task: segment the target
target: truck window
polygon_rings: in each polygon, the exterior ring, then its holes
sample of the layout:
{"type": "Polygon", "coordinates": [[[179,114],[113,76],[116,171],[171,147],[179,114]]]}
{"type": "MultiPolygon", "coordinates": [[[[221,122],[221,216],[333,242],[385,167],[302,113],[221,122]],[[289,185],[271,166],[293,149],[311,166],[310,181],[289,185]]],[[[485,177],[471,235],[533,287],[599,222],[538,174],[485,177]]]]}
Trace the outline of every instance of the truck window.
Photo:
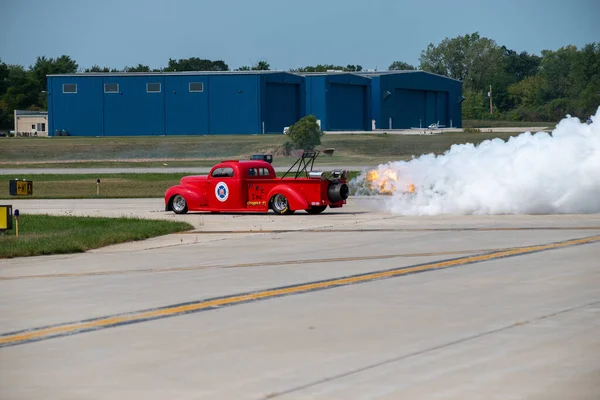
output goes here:
{"type": "Polygon", "coordinates": [[[214,170],[211,176],[216,178],[219,177],[219,178],[226,177],[232,177],[234,176],[234,172],[233,168],[227,167],[223,167],[225,168],[218,168],[214,170]]]}
{"type": "Polygon", "coordinates": [[[248,171],[248,176],[252,177],[257,176],[265,177],[266,176],[270,176],[270,172],[269,169],[265,168],[249,168],[248,171]]]}

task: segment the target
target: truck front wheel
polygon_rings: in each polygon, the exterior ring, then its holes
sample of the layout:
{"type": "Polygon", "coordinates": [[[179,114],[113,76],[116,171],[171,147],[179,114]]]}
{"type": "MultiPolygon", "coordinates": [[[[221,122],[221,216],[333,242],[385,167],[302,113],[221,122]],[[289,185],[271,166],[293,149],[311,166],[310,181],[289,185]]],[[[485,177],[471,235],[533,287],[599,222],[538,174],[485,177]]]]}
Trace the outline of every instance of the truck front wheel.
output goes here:
{"type": "Polygon", "coordinates": [[[287,198],[281,194],[277,194],[272,197],[271,202],[271,207],[276,214],[281,215],[292,214],[295,212],[292,210],[290,210],[287,198]]]}
{"type": "Polygon", "coordinates": [[[183,214],[187,213],[188,209],[187,204],[185,198],[181,195],[178,194],[173,197],[171,201],[171,209],[177,214],[183,214]]]}

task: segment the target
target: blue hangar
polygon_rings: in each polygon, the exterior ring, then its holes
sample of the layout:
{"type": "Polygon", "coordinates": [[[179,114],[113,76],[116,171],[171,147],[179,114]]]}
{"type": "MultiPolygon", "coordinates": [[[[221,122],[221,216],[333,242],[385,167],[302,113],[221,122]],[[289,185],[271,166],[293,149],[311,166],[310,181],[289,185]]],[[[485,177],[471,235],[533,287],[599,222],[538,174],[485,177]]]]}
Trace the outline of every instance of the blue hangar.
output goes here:
{"type": "Polygon", "coordinates": [[[296,74],[277,72],[250,73],[238,72],[188,72],[182,73],[86,73],[48,76],[49,133],[66,131],[70,135],[83,136],[168,135],[189,135],[282,133],[284,128],[294,123],[305,114],[304,79],[296,74]]]}
{"type": "Polygon", "coordinates": [[[385,72],[375,72],[359,73],[363,76],[371,78],[372,104],[373,121],[377,129],[400,129],[423,128],[435,123],[449,127],[462,127],[462,85],[461,81],[427,72],[421,71],[387,71],[385,72]]]}
{"type": "Polygon", "coordinates": [[[321,123],[321,129],[325,131],[366,131],[371,130],[371,78],[348,73],[312,73],[305,74],[306,96],[306,111],[308,115],[313,114],[321,123]]]}
{"type": "Polygon", "coordinates": [[[420,71],[349,73],[334,72],[301,75],[287,72],[267,71],[235,72],[116,73],[83,73],[48,76],[49,135],[99,136],[194,135],[283,133],[284,129],[306,115],[316,115],[324,131],[368,131],[374,129],[402,129],[427,126],[438,121],[441,125],[461,127],[461,82],[448,78],[420,71]]]}

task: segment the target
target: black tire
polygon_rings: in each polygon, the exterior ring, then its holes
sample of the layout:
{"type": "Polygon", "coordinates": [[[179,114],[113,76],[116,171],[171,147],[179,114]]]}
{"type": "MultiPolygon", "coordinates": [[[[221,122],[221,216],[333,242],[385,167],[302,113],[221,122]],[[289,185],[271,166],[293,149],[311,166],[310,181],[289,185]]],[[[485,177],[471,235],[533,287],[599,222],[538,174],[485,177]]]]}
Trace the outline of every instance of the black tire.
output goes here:
{"type": "Polygon", "coordinates": [[[184,197],[183,196],[178,194],[178,195],[173,196],[171,199],[171,209],[177,214],[184,214],[188,212],[188,208],[187,203],[184,197]]]}
{"type": "Polygon", "coordinates": [[[288,200],[284,195],[280,194],[276,194],[270,199],[271,207],[276,214],[281,215],[287,215],[295,213],[293,210],[290,210],[288,200]]]}
{"type": "Polygon", "coordinates": [[[323,212],[327,207],[328,206],[313,206],[305,210],[308,214],[319,214],[323,212]]]}

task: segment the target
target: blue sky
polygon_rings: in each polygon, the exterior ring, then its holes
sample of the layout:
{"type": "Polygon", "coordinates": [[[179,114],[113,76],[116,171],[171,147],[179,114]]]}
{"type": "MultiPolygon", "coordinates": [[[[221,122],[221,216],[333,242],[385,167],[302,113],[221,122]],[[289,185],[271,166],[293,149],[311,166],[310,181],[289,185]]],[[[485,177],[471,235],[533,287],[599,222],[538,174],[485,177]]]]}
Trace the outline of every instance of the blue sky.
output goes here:
{"type": "Polygon", "coordinates": [[[66,53],[75,59],[83,69],[95,64],[117,68],[140,63],[156,68],[166,66],[169,58],[198,57],[225,61],[232,69],[264,59],[268,61],[273,69],[286,69],[321,63],[346,65],[359,63],[363,68],[385,70],[392,61],[398,60],[417,65],[420,52],[429,44],[475,31],[515,50],[537,53],[544,49],[554,49],[571,44],[579,46],[592,42],[600,42],[600,0],[493,0],[422,0],[418,1],[368,0],[306,0],[300,1],[278,0],[103,0],[0,0],[0,58],[6,63],[30,66],[38,56],[56,57],[66,53]]]}

